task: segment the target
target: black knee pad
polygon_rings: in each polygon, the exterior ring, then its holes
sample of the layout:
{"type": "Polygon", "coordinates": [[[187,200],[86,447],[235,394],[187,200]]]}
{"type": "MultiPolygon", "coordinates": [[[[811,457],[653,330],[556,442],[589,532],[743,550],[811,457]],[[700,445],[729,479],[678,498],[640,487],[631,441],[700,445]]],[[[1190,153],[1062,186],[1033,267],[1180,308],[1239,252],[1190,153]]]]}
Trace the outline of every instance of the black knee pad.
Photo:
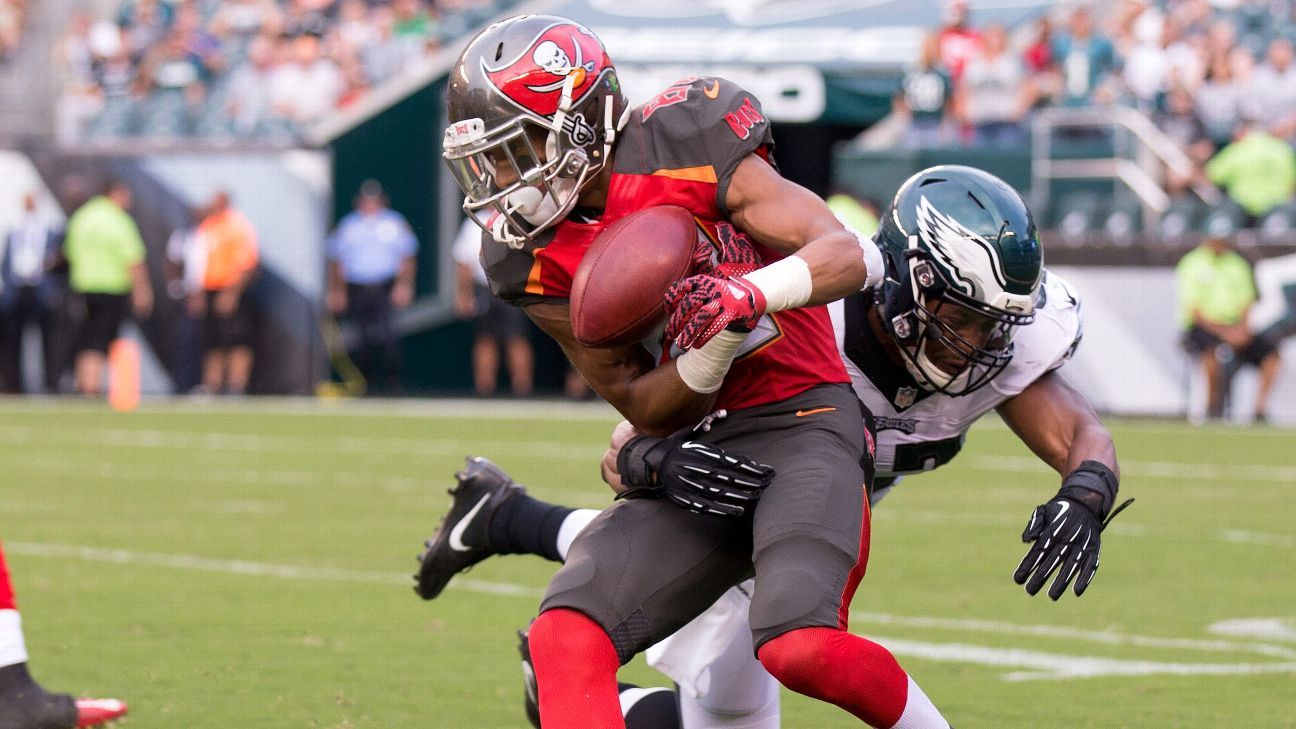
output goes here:
{"type": "Polygon", "coordinates": [[[808,627],[839,627],[844,587],[855,562],[855,555],[845,553],[824,541],[800,539],[783,541],[765,549],[759,557],[756,582],[750,614],[754,648],[758,650],[768,640],[792,630],[808,627]]]}

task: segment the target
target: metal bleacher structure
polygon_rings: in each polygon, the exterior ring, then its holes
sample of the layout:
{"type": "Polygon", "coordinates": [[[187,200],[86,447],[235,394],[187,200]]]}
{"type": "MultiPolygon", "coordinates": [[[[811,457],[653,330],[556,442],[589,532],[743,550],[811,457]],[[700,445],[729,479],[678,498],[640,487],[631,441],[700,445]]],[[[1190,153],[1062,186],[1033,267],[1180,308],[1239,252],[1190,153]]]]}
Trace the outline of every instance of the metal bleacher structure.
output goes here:
{"type": "Polygon", "coordinates": [[[1166,169],[1188,179],[1194,167],[1187,155],[1143,114],[1132,108],[1114,106],[1099,108],[1051,108],[1038,110],[1032,119],[1031,178],[1030,191],[1033,210],[1050,211],[1049,219],[1064,241],[1079,241],[1086,233],[1100,232],[1117,244],[1128,244],[1141,234],[1179,239],[1193,231],[1205,207],[1221,205],[1223,197],[1217,189],[1198,180],[1187,191],[1188,198],[1173,199],[1163,185],[1166,169]],[[1099,199],[1093,185],[1056,194],[1053,188],[1067,181],[1092,181],[1111,188],[1107,201],[1099,199]]]}

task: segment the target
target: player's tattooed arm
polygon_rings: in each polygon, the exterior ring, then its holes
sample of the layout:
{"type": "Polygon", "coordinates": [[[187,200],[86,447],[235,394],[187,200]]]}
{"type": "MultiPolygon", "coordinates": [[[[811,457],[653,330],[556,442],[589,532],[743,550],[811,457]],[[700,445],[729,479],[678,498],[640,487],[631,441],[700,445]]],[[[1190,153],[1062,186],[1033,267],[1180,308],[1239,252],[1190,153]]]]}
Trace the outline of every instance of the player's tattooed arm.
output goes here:
{"type": "Polygon", "coordinates": [[[737,166],[724,199],[732,222],[754,240],[767,247],[802,259],[809,268],[811,287],[808,300],[799,305],[816,305],[839,299],[863,288],[869,275],[861,250],[861,241],[843,227],[823,200],[808,190],[784,178],[770,165],[757,155],[749,155],[737,166]]]}
{"type": "Polygon", "coordinates": [[[527,306],[525,311],[538,326],[558,342],[572,363],[596,392],[614,407],[640,432],[648,435],[665,436],[696,423],[713,410],[715,395],[696,392],[688,387],[677,371],[675,359],[656,367],[646,351],[638,345],[610,348],[587,348],[577,343],[571,329],[569,305],[565,303],[541,303],[527,306]]]}

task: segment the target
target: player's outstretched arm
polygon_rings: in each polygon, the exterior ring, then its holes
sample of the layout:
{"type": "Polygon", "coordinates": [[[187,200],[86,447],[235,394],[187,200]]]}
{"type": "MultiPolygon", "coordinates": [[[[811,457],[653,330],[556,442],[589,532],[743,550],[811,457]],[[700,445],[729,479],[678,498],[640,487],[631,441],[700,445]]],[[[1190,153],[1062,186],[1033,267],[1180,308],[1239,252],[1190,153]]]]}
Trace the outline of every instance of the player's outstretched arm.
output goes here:
{"type": "Polygon", "coordinates": [[[1050,372],[998,407],[999,413],[1028,447],[1063,476],[1062,486],[1054,497],[1034,510],[1021,539],[1032,545],[1014,573],[1014,580],[1034,596],[1055,571],[1057,575],[1047,594],[1054,600],[1059,599],[1074,579],[1074,592],[1078,597],[1087,589],[1100,563],[1101,533],[1109,521],[1133,499],[1116,507],[1119,473],[1113,440],[1086,399],[1054,372],[1050,372]]]}
{"type": "MultiPolygon", "coordinates": [[[[753,239],[765,246],[800,259],[808,269],[808,297],[795,306],[823,304],[844,297],[865,287],[868,282],[880,279],[883,263],[881,255],[869,240],[862,242],[844,228],[823,200],[808,190],[784,178],[765,160],[755,154],[745,157],[733,174],[724,200],[732,222],[753,239]],[[862,245],[873,250],[864,251],[862,245]]],[[[778,262],[759,272],[744,277],[763,289],[771,304],[770,311],[775,311],[773,299],[781,282],[767,283],[765,279],[778,275],[792,275],[772,270],[782,265],[790,270],[794,263],[778,262]]]]}
{"type": "Polygon", "coordinates": [[[576,341],[571,329],[569,306],[565,303],[544,303],[527,306],[525,311],[538,326],[557,341],[576,368],[596,392],[614,407],[641,433],[657,436],[666,436],[682,428],[692,426],[713,410],[716,389],[704,393],[690,388],[677,370],[676,360],[672,360],[657,367],[644,349],[637,345],[609,348],[587,348],[576,341]]]}
{"type": "Polygon", "coordinates": [[[1082,462],[1090,460],[1101,462],[1119,476],[1119,469],[1113,439],[1086,398],[1054,371],[1042,376],[1017,395],[1003,402],[997,411],[1019,438],[1042,460],[1064,476],[1078,468],[1082,462]]]}

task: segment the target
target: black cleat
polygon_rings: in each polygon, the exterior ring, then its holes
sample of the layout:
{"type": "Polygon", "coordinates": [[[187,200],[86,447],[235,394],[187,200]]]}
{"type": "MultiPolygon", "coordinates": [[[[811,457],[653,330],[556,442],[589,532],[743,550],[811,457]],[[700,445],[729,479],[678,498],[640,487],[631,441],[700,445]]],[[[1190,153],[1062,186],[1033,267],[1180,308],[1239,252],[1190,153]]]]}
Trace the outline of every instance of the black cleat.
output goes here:
{"type": "Polygon", "coordinates": [[[524,683],[524,704],[527,717],[534,728],[540,729],[540,717],[538,707],[538,686],[529,648],[529,634],[527,630],[519,630],[517,633],[520,641],[518,647],[521,658],[521,665],[524,683]]]}
{"type": "Polygon", "coordinates": [[[47,692],[28,675],[25,663],[0,668],[0,729],[72,729],[78,725],[78,709],[72,696],[47,692]]]}
{"type": "Polygon", "coordinates": [[[468,457],[464,468],[455,474],[459,484],[448,492],[453,498],[452,505],[435,535],[425,542],[425,549],[418,557],[420,568],[415,577],[415,592],[424,599],[431,600],[438,596],[454,575],[466,570],[482,560],[496,553],[490,546],[488,537],[490,520],[500,504],[517,494],[525,493],[525,487],[515,482],[499,467],[484,457],[468,457]]]}

